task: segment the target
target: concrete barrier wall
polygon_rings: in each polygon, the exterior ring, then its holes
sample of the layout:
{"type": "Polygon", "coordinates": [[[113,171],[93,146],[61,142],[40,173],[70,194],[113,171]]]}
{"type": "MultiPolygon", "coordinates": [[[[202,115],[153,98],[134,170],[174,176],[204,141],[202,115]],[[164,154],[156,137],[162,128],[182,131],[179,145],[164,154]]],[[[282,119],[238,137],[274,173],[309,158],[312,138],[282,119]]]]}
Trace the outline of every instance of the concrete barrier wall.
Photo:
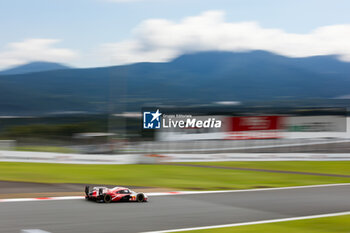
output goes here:
{"type": "Polygon", "coordinates": [[[37,152],[4,151],[0,151],[0,161],[17,162],[29,162],[52,163],[79,164],[126,164],[149,163],[178,162],[194,162],[217,161],[304,161],[343,161],[350,160],[350,154],[345,153],[333,154],[301,153],[228,153],[192,154],[167,154],[155,155],[135,154],[113,155],[104,155],[68,154],[37,152]]]}

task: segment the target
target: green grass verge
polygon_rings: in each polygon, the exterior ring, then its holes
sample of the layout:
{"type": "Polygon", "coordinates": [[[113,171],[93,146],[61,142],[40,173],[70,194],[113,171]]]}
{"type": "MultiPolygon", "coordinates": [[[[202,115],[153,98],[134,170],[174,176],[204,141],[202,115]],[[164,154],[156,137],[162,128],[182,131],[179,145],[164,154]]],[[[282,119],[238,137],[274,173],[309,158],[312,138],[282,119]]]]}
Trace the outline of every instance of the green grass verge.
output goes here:
{"type": "Polygon", "coordinates": [[[28,151],[43,152],[47,152],[64,153],[74,153],[74,150],[67,148],[63,147],[49,146],[19,146],[15,148],[17,149],[15,150],[20,151],[28,151]]]}
{"type": "Polygon", "coordinates": [[[206,162],[190,163],[193,164],[197,164],[213,166],[237,167],[244,168],[253,168],[262,169],[279,170],[292,171],[305,172],[324,173],[335,174],[350,175],[350,161],[263,161],[241,162],[231,161],[229,162],[206,162]]]}
{"type": "Polygon", "coordinates": [[[302,233],[350,233],[350,215],[344,215],[346,216],[329,217],[304,220],[300,220],[284,222],[252,225],[212,229],[204,230],[187,231],[185,232],[198,233],[229,233],[227,232],[234,233],[279,233],[283,232],[302,233]]]}
{"type": "Polygon", "coordinates": [[[33,182],[56,183],[80,183],[103,184],[133,186],[167,187],[174,189],[196,190],[235,189],[244,189],[266,187],[277,187],[320,184],[350,182],[350,178],[288,174],[270,173],[264,172],[244,171],[224,169],[176,166],[168,165],[84,165],[62,164],[27,163],[5,162],[0,162],[0,180],[33,182]]]}

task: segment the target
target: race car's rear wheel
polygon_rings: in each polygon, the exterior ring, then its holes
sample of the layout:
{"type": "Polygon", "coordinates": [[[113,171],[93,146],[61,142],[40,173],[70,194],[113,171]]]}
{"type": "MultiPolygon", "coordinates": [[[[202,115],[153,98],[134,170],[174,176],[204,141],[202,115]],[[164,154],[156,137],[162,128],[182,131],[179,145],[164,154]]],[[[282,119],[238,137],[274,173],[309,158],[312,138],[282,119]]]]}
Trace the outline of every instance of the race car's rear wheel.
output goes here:
{"type": "Polygon", "coordinates": [[[144,195],[142,194],[138,194],[136,199],[138,203],[139,202],[143,202],[144,200],[144,195]]]}
{"type": "Polygon", "coordinates": [[[107,194],[104,196],[104,201],[105,203],[109,203],[113,200],[112,199],[111,195],[107,194]]]}

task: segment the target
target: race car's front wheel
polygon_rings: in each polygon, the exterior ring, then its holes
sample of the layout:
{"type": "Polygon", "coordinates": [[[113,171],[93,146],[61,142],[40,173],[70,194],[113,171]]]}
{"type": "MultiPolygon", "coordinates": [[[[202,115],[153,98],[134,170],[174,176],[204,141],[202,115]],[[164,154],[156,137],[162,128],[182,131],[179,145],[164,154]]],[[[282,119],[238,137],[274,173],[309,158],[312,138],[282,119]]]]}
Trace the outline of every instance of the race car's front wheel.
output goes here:
{"type": "Polygon", "coordinates": [[[107,194],[104,196],[104,201],[105,203],[109,203],[113,200],[112,199],[111,195],[107,194]]]}
{"type": "Polygon", "coordinates": [[[136,199],[138,203],[139,202],[143,202],[144,200],[144,195],[142,194],[138,194],[136,199]]]}

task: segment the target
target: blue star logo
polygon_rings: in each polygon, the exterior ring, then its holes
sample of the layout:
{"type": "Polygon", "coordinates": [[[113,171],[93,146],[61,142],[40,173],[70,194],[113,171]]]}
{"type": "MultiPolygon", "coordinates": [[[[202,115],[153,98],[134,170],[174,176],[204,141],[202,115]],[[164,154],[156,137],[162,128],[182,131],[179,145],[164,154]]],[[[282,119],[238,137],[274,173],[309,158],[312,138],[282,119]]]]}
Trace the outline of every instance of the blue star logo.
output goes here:
{"type": "Polygon", "coordinates": [[[143,112],[143,128],[146,129],[157,129],[161,128],[161,118],[162,112],[161,114],[158,108],[157,111],[153,112],[143,112]]]}

